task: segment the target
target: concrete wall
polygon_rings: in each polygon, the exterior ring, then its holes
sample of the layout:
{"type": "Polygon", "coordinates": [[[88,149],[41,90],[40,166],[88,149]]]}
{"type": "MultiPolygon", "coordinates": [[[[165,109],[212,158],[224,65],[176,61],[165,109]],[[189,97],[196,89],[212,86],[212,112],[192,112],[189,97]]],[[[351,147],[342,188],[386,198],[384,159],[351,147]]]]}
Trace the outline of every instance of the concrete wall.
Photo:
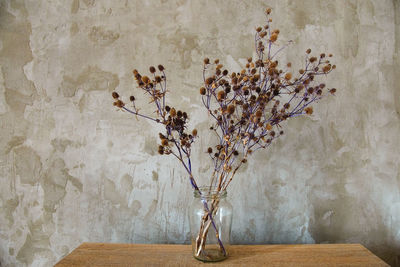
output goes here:
{"type": "Polygon", "coordinates": [[[285,52],[293,64],[301,62],[305,49],[310,48],[317,52],[332,52],[338,69],[327,79],[327,85],[339,88],[336,97],[328,97],[315,106],[313,117],[292,119],[286,125],[286,134],[265,151],[256,154],[234,180],[228,193],[235,208],[232,239],[234,243],[361,243],[390,264],[400,266],[400,59],[400,2],[395,0],[331,1],[318,0],[224,1],[118,1],[76,0],[54,1],[3,1],[0,5],[0,254],[1,266],[50,266],[83,242],[187,243],[189,230],[187,217],[188,205],[192,195],[188,180],[181,166],[171,158],[157,155],[157,129],[149,122],[136,119],[113,108],[110,93],[115,89],[126,97],[134,91],[144,111],[152,112],[145,98],[134,85],[131,73],[133,67],[145,72],[150,65],[163,64],[166,68],[169,81],[170,103],[189,111],[192,126],[199,130],[200,137],[196,145],[194,169],[200,184],[207,182],[210,164],[204,152],[209,138],[207,118],[201,105],[198,90],[202,82],[201,70],[203,57],[218,58],[230,69],[237,70],[253,52],[253,35],[255,26],[264,24],[263,10],[269,6],[273,8],[274,25],[281,30],[282,40],[293,39],[294,45],[285,52]]]}

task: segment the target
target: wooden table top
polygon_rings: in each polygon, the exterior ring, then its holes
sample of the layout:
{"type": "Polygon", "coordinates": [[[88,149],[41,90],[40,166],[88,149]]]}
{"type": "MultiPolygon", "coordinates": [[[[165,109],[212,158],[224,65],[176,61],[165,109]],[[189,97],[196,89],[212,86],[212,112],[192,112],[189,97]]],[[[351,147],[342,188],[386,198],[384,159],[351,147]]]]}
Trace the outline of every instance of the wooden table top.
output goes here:
{"type": "Polygon", "coordinates": [[[233,245],[229,247],[229,258],[221,262],[213,263],[203,263],[193,258],[190,245],[139,244],[120,244],[98,243],[84,243],[54,266],[56,267],[73,266],[167,266],[214,266],[218,265],[231,266],[333,266],[389,266],[360,244],[324,244],[290,245],[233,245]]]}

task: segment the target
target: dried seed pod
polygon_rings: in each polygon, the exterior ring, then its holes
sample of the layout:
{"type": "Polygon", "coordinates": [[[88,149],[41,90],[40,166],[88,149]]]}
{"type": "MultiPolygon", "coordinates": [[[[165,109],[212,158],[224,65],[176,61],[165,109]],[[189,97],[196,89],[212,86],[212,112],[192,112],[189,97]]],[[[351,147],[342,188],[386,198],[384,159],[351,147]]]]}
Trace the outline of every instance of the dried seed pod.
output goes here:
{"type": "Polygon", "coordinates": [[[307,107],[303,110],[307,113],[305,114],[311,115],[313,113],[313,109],[310,105],[310,107],[307,107]]]}
{"type": "Polygon", "coordinates": [[[120,108],[124,107],[126,105],[120,100],[116,100],[118,101],[114,102],[114,105],[120,108]]]}
{"type": "Polygon", "coordinates": [[[273,42],[275,42],[278,38],[278,34],[274,33],[270,36],[270,41],[273,42]]]}
{"type": "Polygon", "coordinates": [[[167,139],[163,139],[161,142],[162,145],[164,146],[168,146],[168,140],[167,139]]]}
{"type": "Polygon", "coordinates": [[[219,91],[217,94],[217,100],[220,101],[224,100],[226,96],[225,92],[223,91],[219,91]]]}
{"type": "Polygon", "coordinates": [[[150,81],[149,77],[145,76],[144,75],[141,79],[144,84],[148,84],[150,81]]]}
{"type": "Polygon", "coordinates": [[[175,108],[171,108],[170,112],[169,112],[172,117],[175,117],[176,116],[176,112],[175,108]]]}
{"type": "Polygon", "coordinates": [[[112,96],[114,99],[118,99],[119,98],[119,94],[118,93],[114,91],[113,93],[112,91],[112,96]]]}
{"type": "Polygon", "coordinates": [[[235,111],[235,106],[234,105],[230,105],[227,107],[227,111],[229,114],[233,114],[235,111]]]}

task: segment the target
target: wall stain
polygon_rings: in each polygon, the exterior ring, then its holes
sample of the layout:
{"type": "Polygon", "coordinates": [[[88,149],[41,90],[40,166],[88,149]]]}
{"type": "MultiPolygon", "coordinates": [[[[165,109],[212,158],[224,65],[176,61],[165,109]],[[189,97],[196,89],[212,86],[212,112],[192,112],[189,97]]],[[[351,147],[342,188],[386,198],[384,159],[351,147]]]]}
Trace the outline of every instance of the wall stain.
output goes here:
{"type": "Polygon", "coordinates": [[[94,0],[82,0],[84,4],[88,7],[93,7],[95,5],[96,1],[94,0]]]}
{"type": "Polygon", "coordinates": [[[44,191],[44,208],[46,212],[53,213],[56,211],[56,207],[65,196],[66,194],[66,190],[67,182],[70,182],[79,192],[83,192],[83,184],[76,178],[68,174],[68,170],[65,165],[65,162],[60,158],[55,158],[52,163],[43,176],[40,180],[40,183],[44,191]]]}
{"type": "Polygon", "coordinates": [[[72,14],[76,14],[78,12],[79,8],[79,0],[73,0],[71,7],[71,12],[72,14]]]}
{"type": "Polygon", "coordinates": [[[192,62],[192,54],[194,49],[196,52],[200,53],[199,41],[197,35],[191,33],[186,31],[179,27],[174,33],[170,34],[165,34],[163,33],[158,35],[157,37],[164,46],[167,45],[172,46],[174,52],[179,58],[179,63],[183,69],[187,69],[191,66],[192,62]]]}
{"type": "Polygon", "coordinates": [[[132,213],[135,217],[136,216],[138,215],[140,210],[142,206],[140,201],[136,200],[134,200],[131,207],[132,213]]]}
{"type": "Polygon", "coordinates": [[[30,266],[35,258],[39,255],[46,258],[50,262],[55,260],[53,253],[50,248],[50,237],[54,232],[54,224],[50,213],[44,213],[39,219],[33,222],[29,222],[28,225],[29,232],[26,236],[25,242],[19,250],[17,254],[16,259],[20,262],[30,266]]]}
{"type": "Polygon", "coordinates": [[[114,181],[111,180],[107,178],[105,178],[104,181],[104,195],[105,199],[110,200],[113,205],[117,205],[121,204],[127,206],[126,200],[125,199],[118,191],[114,182],[114,181]]]}
{"type": "MultiPolygon", "coordinates": [[[[36,95],[36,89],[33,83],[27,79],[23,70],[23,66],[24,66],[33,59],[31,49],[29,44],[30,40],[29,37],[32,32],[31,25],[25,17],[16,17],[7,11],[6,4],[5,2],[0,2],[0,29],[2,45],[2,49],[0,51],[0,59],[2,71],[4,77],[5,95],[6,101],[11,110],[14,112],[22,115],[26,105],[31,105],[36,95]]],[[[14,8],[26,15],[27,12],[23,4],[19,5],[12,1],[14,8]]]]}
{"type": "Polygon", "coordinates": [[[77,141],[72,141],[68,139],[57,138],[52,140],[51,139],[51,144],[54,148],[57,151],[61,152],[65,152],[66,148],[69,147],[77,148],[81,147],[85,145],[85,143],[75,142],[77,141]]]}
{"type": "Polygon", "coordinates": [[[158,200],[154,199],[153,199],[150,205],[146,214],[145,215],[143,220],[146,222],[148,222],[152,221],[152,219],[157,208],[158,200]]]}
{"type": "Polygon", "coordinates": [[[70,27],[70,32],[71,36],[72,36],[76,35],[79,31],[79,27],[77,23],[75,22],[73,22],[70,27]]]}
{"type": "Polygon", "coordinates": [[[42,165],[40,158],[37,154],[32,148],[26,146],[22,146],[14,149],[16,173],[19,177],[22,184],[27,184],[34,185],[38,182],[41,175],[42,165]]]}
{"type": "Polygon", "coordinates": [[[96,66],[89,66],[75,79],[69,76],[65,75],[62,82],[61,89],[62,92],[65,97],[73,97],[78,90],[83,90],[86,92],[99,90],[100,91],[113,91],[119,84],[119,80],[117,75],[102,70],[96,66]]]}
{"type": "Polygon", "coordinates": [[[16,209],[20,203],[20,202],[17,196],[13,197],[15,198],[8,199],[3,207],[1,207],[2,213],[8,221],[9,222],[8,226],[11,227],[14,223],[14,216],[13,214],[16,209]]]}
{"type": "Polygon", "coordinates": [[[153,136],[148,136],[145,140],[143,151],[144,152],[152,156],[156,155],[156,151],[158,146],[157,141],[157,139],[153,136]]]}
{"type": "Polygon", "coordinates": [[[21,145],[25,142],[26,138],[25,136],[13,136],[11,140],[9,141],[8,142],[6,147],[4,151],[5,151],[5,154],[8,154],[12,149],[21,145]]]}
{"type": "Polygon", "coordinates": [[[95,43],[103,46],[107,46],[113,43],[118,39],[119,39],[120,35],[119,33],[111,31],[112,30],[107,30],[100,26],[95,26],[93,27],[92,27],[90,32],[89,35],[89,39],[95,43]]]}
{"type": "Polygon", "coordinates": [[[158,173],[156,171],[152,171],[152,180],[154,181],[158,181],[159,177],[158,173]]]}

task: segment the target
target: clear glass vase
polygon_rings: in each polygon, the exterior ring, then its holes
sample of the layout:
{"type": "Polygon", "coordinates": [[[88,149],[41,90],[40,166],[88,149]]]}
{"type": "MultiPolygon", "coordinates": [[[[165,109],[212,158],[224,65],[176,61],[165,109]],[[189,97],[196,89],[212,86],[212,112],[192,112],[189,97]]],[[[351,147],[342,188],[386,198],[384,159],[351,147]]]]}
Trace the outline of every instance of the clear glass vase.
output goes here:
{"type": "Polygon", "coordinates": [[[230,244],[230,236],[232,217],[232,207],[226,198],[228,193],[224,190],[217,190],[217,188],[207,186],[209,187],[199,187],[200,191],[194,191],[194,196],[193,201],[190,207],[189,218],[191,233],[191,239],[193,255],[197,260],[213,262],[223,260],[228,257],[228,248],[230,244]]]}

